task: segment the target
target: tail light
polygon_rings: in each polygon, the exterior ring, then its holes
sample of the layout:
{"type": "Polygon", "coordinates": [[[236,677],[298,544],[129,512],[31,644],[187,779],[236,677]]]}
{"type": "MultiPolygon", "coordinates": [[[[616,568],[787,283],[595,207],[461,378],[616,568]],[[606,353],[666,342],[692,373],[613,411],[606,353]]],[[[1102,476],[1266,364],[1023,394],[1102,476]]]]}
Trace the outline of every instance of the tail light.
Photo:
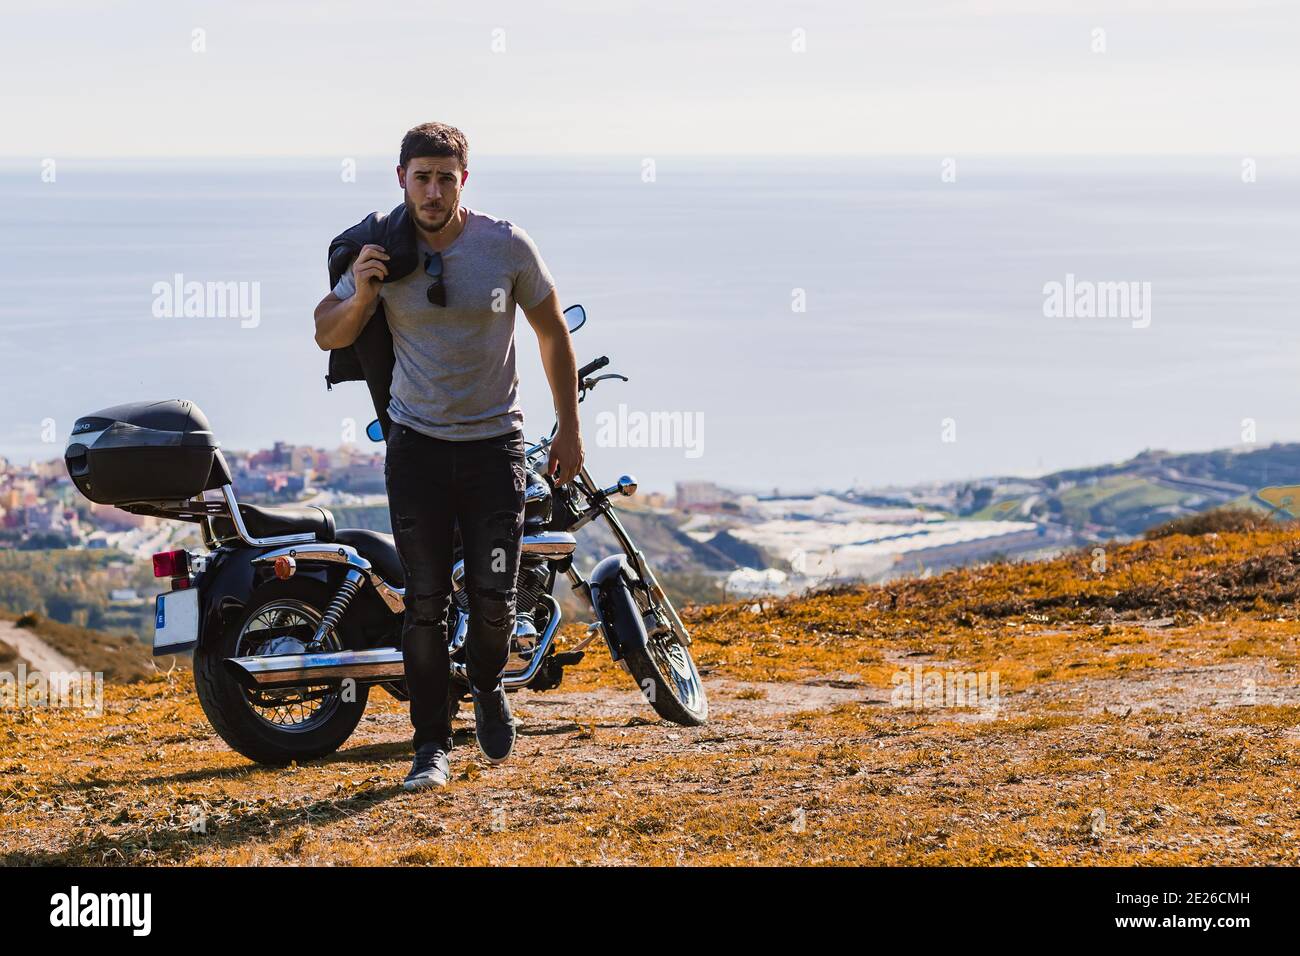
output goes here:
{"type": "Polygon", "coordinates": [[[185,550],[166,551],[152,555],[154,576],[158,578],[168,577],[172,578],[183,577],[189,578],[190,570],[190,562],[189,553],[185,550]]]}

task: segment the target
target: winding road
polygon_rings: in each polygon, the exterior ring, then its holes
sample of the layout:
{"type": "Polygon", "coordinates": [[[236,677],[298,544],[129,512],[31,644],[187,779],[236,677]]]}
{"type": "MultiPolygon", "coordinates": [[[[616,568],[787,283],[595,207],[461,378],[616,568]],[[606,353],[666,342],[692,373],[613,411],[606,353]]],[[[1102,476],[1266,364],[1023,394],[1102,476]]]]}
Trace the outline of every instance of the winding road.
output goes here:
{"type": "Polygon", "coordinates": [[[26,662],[30,671],[41,671],[47,674],[57,672],[79,672],[83,669],[75,662],[58,651],[27,629],[17,627],[11,621],[0,621],[0,641],[13,647],[26,662]]]}

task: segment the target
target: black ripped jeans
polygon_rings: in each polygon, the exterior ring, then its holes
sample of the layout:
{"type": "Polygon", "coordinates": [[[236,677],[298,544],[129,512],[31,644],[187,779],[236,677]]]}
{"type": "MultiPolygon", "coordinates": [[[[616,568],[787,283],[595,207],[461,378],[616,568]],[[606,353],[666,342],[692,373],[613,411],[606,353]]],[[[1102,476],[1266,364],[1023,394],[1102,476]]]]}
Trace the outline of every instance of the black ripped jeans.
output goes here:
{"type": "Polygon", "coordinates": [[[494,689],[504,670],[515,625],[517,574],[520,560],[524,510],[525,460],[522,430],[483,440],[451,441],[433,438],[394,422],[388,435],[385,471],[392,527],[405,575],[405,610],[402,645],[415,747],[435,742],[450,750],[452,742],[449,700],[448,610],[450,605],[454,531],[459,525],[471,618],[465,643],[468,675],[477,690],[494,689]]]}

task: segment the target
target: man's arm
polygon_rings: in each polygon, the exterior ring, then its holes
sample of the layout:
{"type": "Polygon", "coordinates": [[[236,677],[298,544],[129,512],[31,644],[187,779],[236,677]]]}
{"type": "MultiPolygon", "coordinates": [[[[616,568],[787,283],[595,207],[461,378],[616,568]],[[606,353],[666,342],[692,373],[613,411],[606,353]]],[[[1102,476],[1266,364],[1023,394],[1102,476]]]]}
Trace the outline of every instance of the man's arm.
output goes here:
{"type": "Polygon", "coordinates": [[[324,297],[315,310],[315,341],[323,351],[345,347],[354,343],[375,311],[379,300],[379,290],[387,271],[385,263],[389,257],[379,245],[364,245],[351,268],[351,276],[346,276],[336,289],[352,289],[351,294],[341,297],[334,290],[324,297]]]}
{"type": "Polygon", "coordinates": [[[556,485],[566,484],[577,475],[585,459],[578,413],[578,388],[576,359],[566,321],[562,313],[557,292],[553,289],[542,301],[532,308],[523,310],[538,338],[541,357],[551,390],[558,421],[557,431],[551,447],[546,469],[548,474],[555,474],[556,485]]]}

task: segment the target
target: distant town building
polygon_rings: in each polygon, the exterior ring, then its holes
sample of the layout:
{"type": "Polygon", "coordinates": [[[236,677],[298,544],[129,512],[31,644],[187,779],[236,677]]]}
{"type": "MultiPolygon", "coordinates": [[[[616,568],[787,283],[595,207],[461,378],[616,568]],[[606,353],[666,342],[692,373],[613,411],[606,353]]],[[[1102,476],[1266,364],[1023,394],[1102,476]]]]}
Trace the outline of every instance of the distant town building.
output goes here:
{"type": "Polygon", "coordinates": [[[332,486],[339,490],[359,494],[380,494],[386,491],[385,478],[382,465],[371,462],[353,464],[333,473],[332,486]]]}
{"type": "Polygon", "coordinates": [[[295,446],[290,453],[290,469],[296,472],[304,473],[317,467],[317,452],[309,446],[295,446]]]}
{"type": "Polygon", "coordinates": [[[157,523],[156,520],[146,516],[133,514],[111,506],[92,503],[89,507],[91,518],[96,526],[109,528],[117,530],[125,530],[145,527],[157,523]]]}
{"type": "Polygon", "coordinates": [[[676,483],[676,508],[683,511],[714,511],[723,510],[724,504],[733,503],[736,495],[712,482],[702,481],[684,481],[676,483]]]}

